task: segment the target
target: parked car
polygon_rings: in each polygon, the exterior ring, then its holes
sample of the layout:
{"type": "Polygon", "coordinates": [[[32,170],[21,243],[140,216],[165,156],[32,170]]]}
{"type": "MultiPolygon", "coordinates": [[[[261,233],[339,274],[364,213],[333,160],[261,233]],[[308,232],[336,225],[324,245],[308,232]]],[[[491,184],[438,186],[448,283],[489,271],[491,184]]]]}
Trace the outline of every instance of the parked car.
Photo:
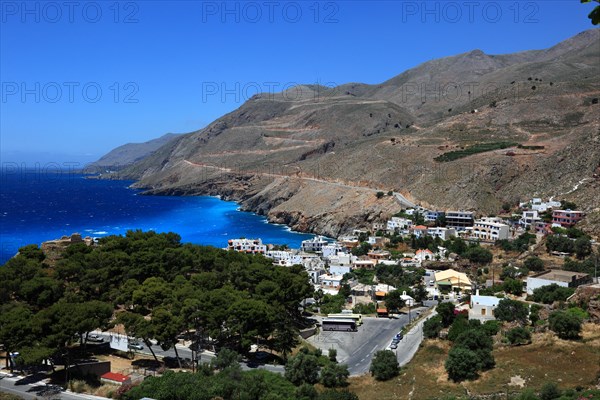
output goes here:
{"type": "Polygon", "coordinates": [[[128,348],[134,350],[142,350],[144,348],[143,345],[137,342],[130,342],[132,343],[128,343],[128,348]]]}
{"type": "Polygon", "coordinates": [[[90,342],[100,343],[104,342],[104,338],[101,336],[97,334],[89,334],[87,338],[87,341],[90,342]]]}
{"type": "Polygon", "coordinates": [[[390,349],[397,349],[398,346],[397,343],[392,342],[390,346],[390,349]]]}
{"type": "Polygon", "coordinates": [[[400,333],[396,334],[395,339],[397,339],[399,341],[403,339],[403,335],[402,332],[398,332],[400,333]]]}

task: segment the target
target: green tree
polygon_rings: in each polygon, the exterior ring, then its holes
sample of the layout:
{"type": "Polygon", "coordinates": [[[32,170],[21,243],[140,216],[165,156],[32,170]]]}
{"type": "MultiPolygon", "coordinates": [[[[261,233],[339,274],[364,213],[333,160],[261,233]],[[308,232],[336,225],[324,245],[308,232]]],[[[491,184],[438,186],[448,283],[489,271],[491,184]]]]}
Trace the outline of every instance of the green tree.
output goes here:
{"type": "Polygon", "coordinates": [[[4,349],[6,353],[6,365],[12,372],[13,368],[12,363],[9,363],[9,353],[26,347],[34,341],[35,337],[32,331],[31,321],[33,314],[27,306],[17,303],[8,303],[0,306],[0,343],[4,344],[4,349]]]}
{"type": "Polygon", "coordinates": [[[211,362],[212,367],[219,370],[224,370],[231,367],[238,367],[240,362],[242,358],[236,351],[226,348],[222,348],[217,354],[217,355],[211,362]]]}
{"type": "Polygon", "coordinates": [[[439,304],[436,308],[437,313],[441,316],[441,321],[443,326],[446,327],[450,326],[454,320],[455,316],[455,307],[453,303],[447,302],[439,304]]]}
{"type": "Polygon", "coordinates": [[[544,269],[544,264],[543,260],[536,256],[529,256],[524,262],[524,266],[530,271],[543,271],[544,269]]]}
{"type": "Polygon", "coordinates": [[[520,296],[523,292],[523,282],[520,280],[514,279],[508,278],[510,279],[505,280],[502,285],[503,289],[506,293],[508,293],[512,294],[516,296],[520,296]]]}
{"type": "Polygon", "coordinates": [[[318,396],[318,393],[316,389],[313,385],[309,384],[303,384],[298,387],[297,388],[295,394],[295,399],[302,400],[317,400],[318,396]]]}
{"type": "Polygon", "coordinates": [[[556,383],[552,382],[546,382],[542,387],[540,393],[540,400],[553,400],[558,398],[561,396],[561,392],[556,383]]]}
{"type": "Polygon", "coordinates": [[[337,350],[333,348],[330,348],[328,351],[328,359],[333,363],[337,363],[337,350]]]}
{"type": "Polygon", "coordinates": [[[484,330],[480,328],[472,328],[461,333],[454,342],[454,347],[461,347],[474,352],[478,359],[479,364],[479,368],[484,370],[492,368],[496,363],[492,354],[493,342],[491,338],[484,330]]]}
{"type": "Polygon", "coordinates": [[[405,304],[404,300],[401,298],[402,292],[399,290],[395,290],[389,292],[385,297],[385,301],[386,307],[390,313],[397,313],[405,304]]]}
{"type": "Polygon", "coordinates": [[[379,199],[382,199],[380,198],[384,197],[385,193],[381,191],[379,191],[376,193],[376,197],[379,199]]]}
{"type": "Polygon", "coordinates": [[[510,344],[517,345],[526,344],[531,341],[531,332],[527,328],[521,327],[516,327],[511,329],[505,333],[505,335],[510,344]]]}
{"type": "Polygon", "coordinates": [[[527,306],[523,303],[515,300],[507,299],[501,299],[494,311],[494,314],[497,320],[505,321],[509,322],[518,321],[523,322],[527,320],[528,312],[527,306]]]}
{"type": "Polygon", "coordinates": [[[592,253],[592,249],[591,242],[589,237],[584,236],[576,239],[573,245],[575,254],[578,259],[583,259],[588,256],[592,253]]]}
{"type": "Polygon", "coordinates": [[[582,325],[581,317],[572,313],[565,311],[555,311],[549,315],[549,328],[557,334],[562,339],[569,340],[578,339],[581,331],[582,325]]]}
{"type": "Polygon", "coordinates": [[[472,351],[463,347],[457,346],[453,346],[450,350],[445,365],[446,370],[449,378],[456,382],[460,382],[464,380],[476,379],[478,376],[478,372],[481,368],[479,357],[472,351]]]}
{"type": "Polygon", "coordinates": [[[424,322],[423,327],[423,333],[424,337],[433,339],[439,337],[439,334],[443,328],[442,322],[442,318],[440,315],[436,315],[430,318],[424,322]]]}
{"type": "Polygon", "coordinates": [[[569,297],[575,292],[575,288],[563,287],[556,284],[550,284],[552,285],[547,285],[534,289],[532,297],[535,302],[547,304],[551,304],[557,301],[565,301],[569,297]]]}
{"type": "Polygon", "coordinates": [[[491,262],[493,258],[492,254],[489,250],[484,248],[480,246],[477,246],[470,248],[466,251],[465,255],[471,262],[483,265],[483,264],[487,264],[491,262]]]}
{"type": "Polygon", "coordinates": [[[302,385],[303,383],[313,384],[318,382],[320,368],[319,367],[317,357],[313,355],[300,352],[296,355],[289,358],[285,366],[285,377],[296,386],[302,385]]]}
{"type": "Polygon", "coordinates": [[[371,373],[375,378],[377,380],[383,381],[391,379],[399,374],[399,366],[398,361],[396,355],[392,351],[386,350],[377,351],[374,356],[371,363],[370,370],[371,373]]]}
{"type": "Polygon", "coordinates": [[[347,380],[349,376],[348,366],[330,362],[323,367],[321,371],[321,377],[320,381],[324,386],[329,388],[342,387],[347,386],[348,383],[347,380]]]}

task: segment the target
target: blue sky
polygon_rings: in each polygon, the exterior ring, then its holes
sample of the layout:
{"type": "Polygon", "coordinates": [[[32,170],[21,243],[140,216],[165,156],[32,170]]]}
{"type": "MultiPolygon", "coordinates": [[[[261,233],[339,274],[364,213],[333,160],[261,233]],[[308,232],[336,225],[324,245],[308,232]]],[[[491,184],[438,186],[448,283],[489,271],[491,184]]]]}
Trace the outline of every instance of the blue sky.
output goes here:
{"type": "Polygon", "coordinates": [[[340,84],[350,82],[379,83],[427,60],[478,49],[494,54],[545,48],[587,29],[593,28],[587,16],[593,6],[579,4],[579,0],[557,1],[428,1],[352,1],[310,2],[272,0],[251,2],[139,1],[121,2],[79,1],[71,7],[63,2],[41,2],[1,1],[0,61],[1,88],[0,149],[4,161],[43,162],[90,161],[122,143],[146,141],[168,132],[182,133],[199,129],[225,113],[233,110],[256,91],[278,90],[297,83],[340,84]]]}

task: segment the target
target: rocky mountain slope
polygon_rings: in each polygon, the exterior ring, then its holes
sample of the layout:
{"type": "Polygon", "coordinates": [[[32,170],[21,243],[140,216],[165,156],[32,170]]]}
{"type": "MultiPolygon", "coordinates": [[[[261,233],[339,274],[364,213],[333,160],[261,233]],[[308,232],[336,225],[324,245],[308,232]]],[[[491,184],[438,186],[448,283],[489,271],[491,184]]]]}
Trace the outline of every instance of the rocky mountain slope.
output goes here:
{"type": "Polygon", "coordinates": [[[502,204],[536,196],[550,196],[574,201],[587,211],[600,210],[600,80],[600,31],[596,29],[583,32],[549,49],[495,56],[478,50],[425,63],[378,85],[346,84],[333,88],[305,85],[281,93],[256,95],[236,110],[218,119],[205,128],[176,138],[156,151],[113,176],[134,179],[151,194],[218,194],[241,203],[242,208],[267,215],[271,221],[286,223],[296,229],[334,235],[386,218],[403,207],[394,196],[375,197],[377,191],[394,191],[417,203],[441,208],[470,209],[482,212],[497,212],[502,204]],[[487,143],[498,149],[440,162],[439,155],[487,143]]]}
{"type": "Polygon", "coordinates": [[[141,143],[129,143],[118,147],[112,150],[98,160],[88,165],[86,169],[92,172],[103,172],[106,170],[118,170],[130,165],[146,157],[160,148],[169,142],[177,138],[178,134],[168,133],[156,139],[141,143]]]}

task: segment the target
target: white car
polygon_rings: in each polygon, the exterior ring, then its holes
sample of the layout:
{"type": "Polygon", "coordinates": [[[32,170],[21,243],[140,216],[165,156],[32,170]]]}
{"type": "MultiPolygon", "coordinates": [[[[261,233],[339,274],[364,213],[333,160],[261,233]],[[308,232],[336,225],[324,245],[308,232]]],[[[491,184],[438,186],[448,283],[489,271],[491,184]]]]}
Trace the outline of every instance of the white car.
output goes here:
{"type": "Polygon", "coordinates": [[[101,336],[97,334],[89,334],[87,338],[87,341],[90,342],[100,343],[104,342],[104,338],[101,336]]]}

